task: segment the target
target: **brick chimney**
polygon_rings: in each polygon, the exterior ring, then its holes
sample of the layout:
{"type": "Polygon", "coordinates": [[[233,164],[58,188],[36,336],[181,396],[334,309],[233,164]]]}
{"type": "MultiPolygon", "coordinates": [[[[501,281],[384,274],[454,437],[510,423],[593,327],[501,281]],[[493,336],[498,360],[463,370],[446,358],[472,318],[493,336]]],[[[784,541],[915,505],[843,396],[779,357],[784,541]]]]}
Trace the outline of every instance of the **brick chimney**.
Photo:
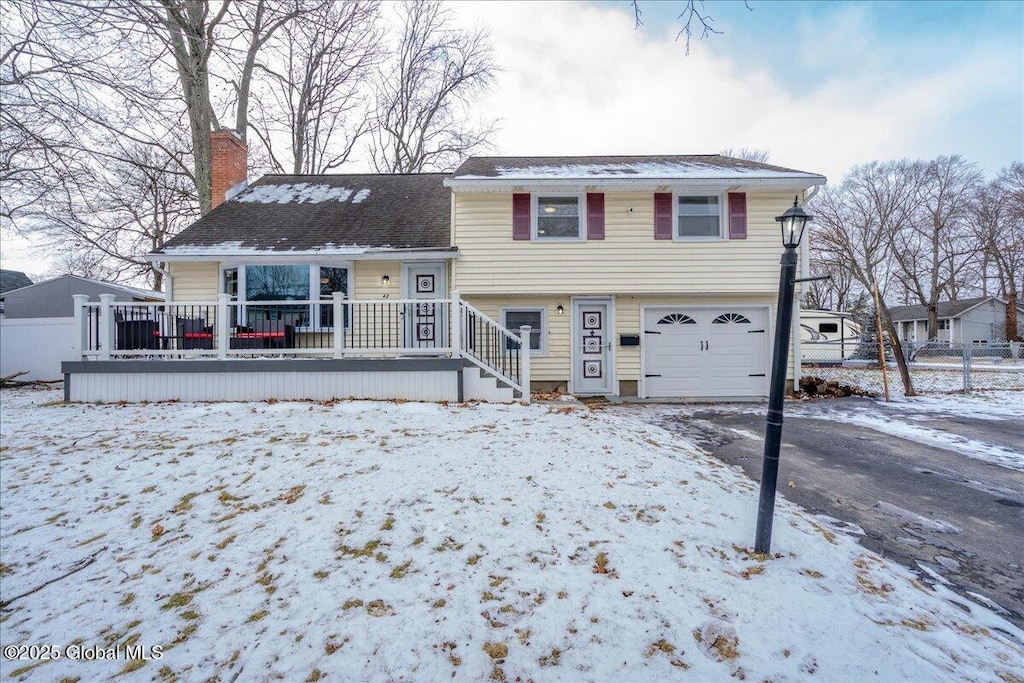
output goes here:
{"type": "Polygon", "coordinates": [[[212,180],[212,209],[225,201],[227,192],[247,180],[247,146],[230,130],[213,131],[210,136],[212,164],[211,172],[212,180]]]}

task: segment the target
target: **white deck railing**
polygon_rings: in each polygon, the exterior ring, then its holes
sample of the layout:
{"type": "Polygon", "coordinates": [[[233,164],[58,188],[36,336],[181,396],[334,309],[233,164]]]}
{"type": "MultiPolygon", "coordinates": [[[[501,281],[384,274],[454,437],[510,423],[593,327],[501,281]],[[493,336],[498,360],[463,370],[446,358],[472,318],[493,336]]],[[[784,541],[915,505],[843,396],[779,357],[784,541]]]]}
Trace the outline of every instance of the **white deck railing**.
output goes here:
{"type": "Polygon", "coordinates": [[[529,352],[529,328],[521,328],[519,336],[461,300],[458,291],[449,298],[349,300],[340,292],[321,300],[234,301],[225,293],[215,301],[181,302],[116,302],[113,295],[100,295],[100,302],[90,302],[84,294],[75,296],[75,316],[83,360],[167,359],[293,357],[317,357],[326,358],[436,356],[462,357],[529,399],[529,352]]]}

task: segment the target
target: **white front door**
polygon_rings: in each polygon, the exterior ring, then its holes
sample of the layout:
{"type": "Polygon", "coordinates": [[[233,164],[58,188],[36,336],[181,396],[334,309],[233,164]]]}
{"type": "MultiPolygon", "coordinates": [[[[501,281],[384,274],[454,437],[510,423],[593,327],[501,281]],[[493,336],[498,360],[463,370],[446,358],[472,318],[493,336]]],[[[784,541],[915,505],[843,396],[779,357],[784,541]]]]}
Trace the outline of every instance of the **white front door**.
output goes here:
{"type": "MultiPolygon", "coordinates": [[[[431,348],[446,347],[447,340],[448,305],[432,301],[405,305],[405,348],[431,348]]],[[[415,300],[448,299],[446,267],[445,263],[432,263],[418,264],[414,263],[403,265],[403,298],[415,300]]]]}
{"type": "Polygon", "coordinates": [[[614,362],[611,336],[613,328],[611,317],[612,307],[610,298],[601,299],[574,299],[573,304],[573,345],[572,354],[573,376],[573,394],[608,394],[613,393],[614,362]]]}

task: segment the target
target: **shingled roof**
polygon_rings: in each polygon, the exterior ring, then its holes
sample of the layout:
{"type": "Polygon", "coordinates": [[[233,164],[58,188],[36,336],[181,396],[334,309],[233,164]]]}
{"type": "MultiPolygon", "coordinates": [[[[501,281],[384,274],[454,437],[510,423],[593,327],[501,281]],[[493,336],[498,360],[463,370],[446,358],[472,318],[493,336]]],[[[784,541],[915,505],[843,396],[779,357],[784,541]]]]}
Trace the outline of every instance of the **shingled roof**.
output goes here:
{"type": "Polygon", "coordinates": [[[455,180],[489,179],[517,180],[558,178],[615,179],[703,179],[764,178],[768,179],[797,178],[824,182],[824,176],[773,165],[718,155],[655,155],[651,156],[575,156],[553,157],[473,157],[464,162],[453,174],[455,180]]]}
{"type": "MultiPolygon", "coordinates": [[[[996,297],[979,297],[952,301],[940,302],[936,305],[938,318],[954,318],[988,300],[1004,301],[996,297]]],[[[891,317],[894,321],[901,321],[924,320],[928,318],[927,307],[923,305],[894,306],[889,309],[891,317]]]]}
{"type": "Polygon", "coordinates": [[[318,252],[417,248],[446,249],[450,247],[450,192],[442,183],[447,174],[410,174],[266,175],[237,196],[225,202],[174,237],[153,253],[157,255],[208,255],[262,252],[318,252]]]}
{"type": "Polygon", "coordinates": [[[34,284],[32,281],[24,272],[14,270],[0,269],[0,293],[3,293],[34,284]]]}

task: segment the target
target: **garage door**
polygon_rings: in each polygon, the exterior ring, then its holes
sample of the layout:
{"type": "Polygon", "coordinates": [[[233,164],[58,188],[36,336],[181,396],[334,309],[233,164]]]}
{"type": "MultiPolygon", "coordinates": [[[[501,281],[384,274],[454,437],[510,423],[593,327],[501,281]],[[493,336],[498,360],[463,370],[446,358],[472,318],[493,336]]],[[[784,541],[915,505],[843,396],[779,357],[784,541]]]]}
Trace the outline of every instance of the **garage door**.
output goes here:
{"type": "Polygon", "coordinates": [[[671,307],[645,310],[643,347],[646,396],[651,397],[758,397],[767,395],[767,309],[739,307],[702,308],[671,307]]]}

